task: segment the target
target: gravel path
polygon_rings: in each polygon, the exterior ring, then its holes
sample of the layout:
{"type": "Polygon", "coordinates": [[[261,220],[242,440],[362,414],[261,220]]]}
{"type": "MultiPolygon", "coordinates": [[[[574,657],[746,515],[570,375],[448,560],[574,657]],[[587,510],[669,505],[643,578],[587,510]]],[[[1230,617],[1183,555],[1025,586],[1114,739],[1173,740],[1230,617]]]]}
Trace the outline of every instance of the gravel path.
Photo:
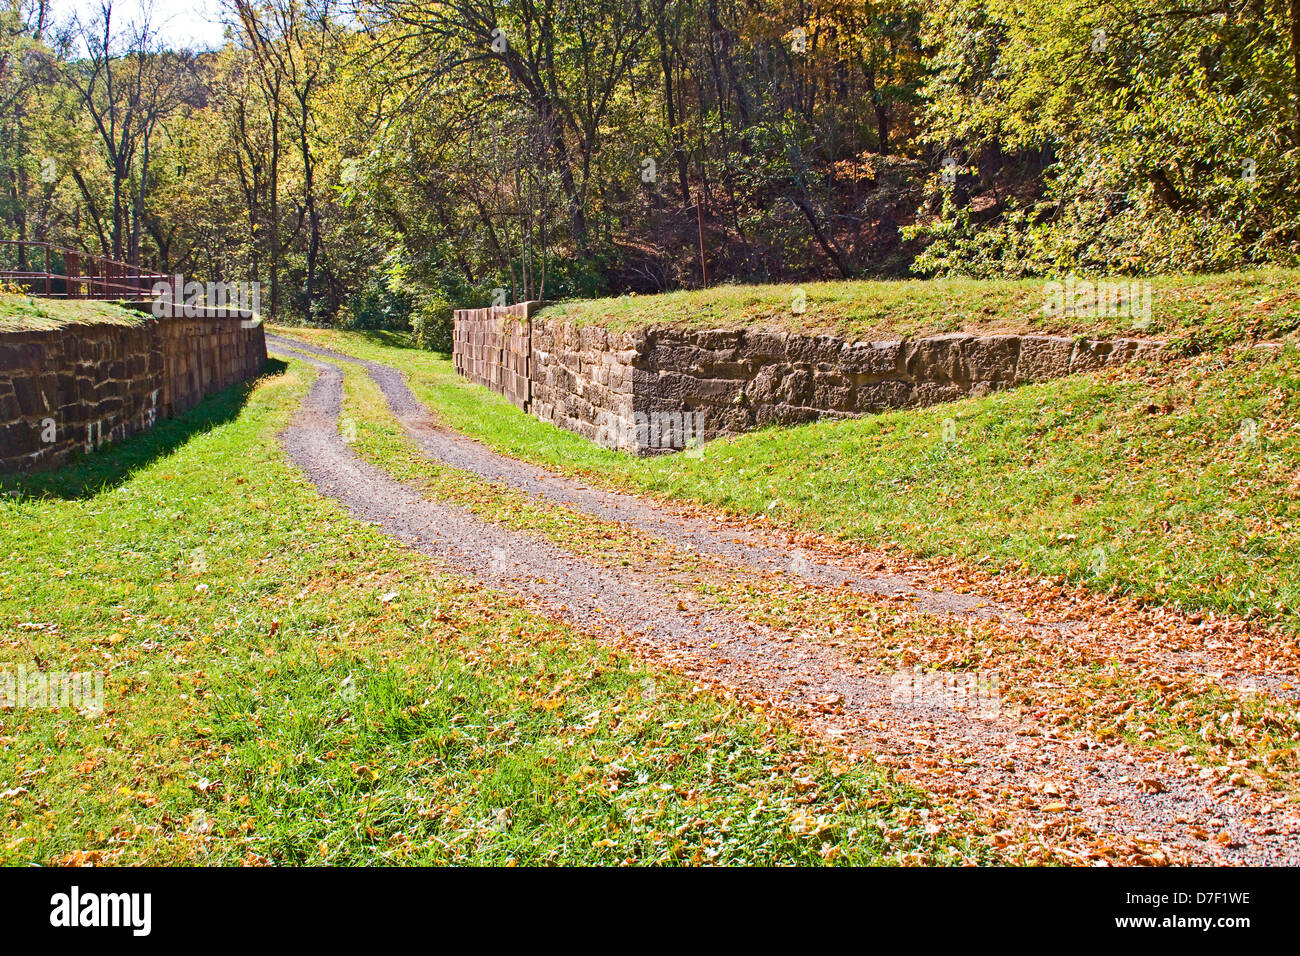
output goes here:
{"type": "MultiPolygon", "coordinates": [[[[702,602],[666,575],[641,563],[614,571],[539,539],[503,528],[459,508],[434,502],[357,457],[336,430],[343,392],[340,369],[320,358],[357,363],[352,357],[270,335],[269,345],[315,365],[319,375],[296,418],[280,437],[287,451],[323,494],[338,500],[354,517],[376,524],[399,540],[494,587],[511,590],[545,613],[758,703],[779,708],[810,730],[872,756],[954,805],[974,810],[998,845],[1041,844],[1043,858],[1092,862],[1300,863],[1300,821],[1284,795],[1263,789],[1223,787],[1174,754],[1088,738],[1004,709],[987,716],[914,700],[900,704],[889,677],[860,664],[834,645],[757,624],[702,602]]],[[[1124,638],[1077,622],[1078,606],[1063,607],[1056,620],[1029,622],[1010,591],[991,596],[939,588],[917,567],[901,573],[872,573],[838,556],[793,549],[769,534],[685,513],[635,496],[604,491],[501,456],[437,425],[394,368],[360,361],[383,391],[393,412],[428,457],[597,518],[630,524],[674,544],[761,571],[788,570],[819,586],[846,586],[875,599],[902,600],[924,614],[969,617],[1021,629],[1034,640],[1093,641],[1101,651],[1124,638]]],[[[1253,660],[1250,641],[1219,656],[1165,639],[1168,665],[1185,670],[1253,660]]]]}
{"type": "Polygon", "coordinates": [[[793,570],[810,580],[829,585],[847,585],[865,594],[908,598],[929,613],[972,613],[993,618],[1006,614],[1023,621],[1023,614],[994,604],[980,607],[980,597],[949,592],[921,591],[902,575],[861,576],[850,570],[817,562],[811,555],[760,539],[752,530],[691,517],[633,495],[593,488],[573,479],[495,453],[478,442],[439,426],[425,407],[412,394],[399,372],[391,367],[275,335],[268,335],[268,344],[302,354],[355,363],[366,368],[383,393],[392,411],[427,456],[482,478],[586,513],[596,518],[629,524],[681,547],[736,561],[752,567],[793,570]]]}

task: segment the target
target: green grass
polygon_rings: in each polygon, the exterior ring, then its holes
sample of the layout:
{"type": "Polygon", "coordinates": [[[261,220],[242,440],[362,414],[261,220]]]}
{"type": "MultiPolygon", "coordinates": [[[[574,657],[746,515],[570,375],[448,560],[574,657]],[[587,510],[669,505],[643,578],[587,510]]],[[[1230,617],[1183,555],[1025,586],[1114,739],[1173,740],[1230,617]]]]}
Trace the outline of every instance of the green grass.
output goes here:
{"type": "Polygon", "coordinates": [[[755,433],[709,444],[703,457],[630,458],[525,415],[505,400],[456,376],[446,360],[430,353],[382,346],[359,334],[301,330],[297,335],[402,369],[417,396],[451,426],[509,455],[621,487],[701,502],[799,530],[828,533],[853,544],[892,547],[923,557],[949,557],[989,566],[1085,584],[1175,606],[1233,612],[1300,633],[1300,433],[1300,353],[1295,349],[1204,354],[1156,370],[1135,368],[1039,384],[948,405],[755,433]],[[956,441],[943,440],[946,419],[953,419],[956,441]]]}
{"type": "Polygon", "coordinates": [[[1088,646],[1065,646],[1054,640],[1039,641],[996,623],[913,614],[888,602],[873,602],[846,588],[812,588],[784,574],[747,575],[696,554],[686,554],[632,529],[538,501],[427,459],[412,447],[370,377],[357,365],[340,361],[344,378],[344,435],[355,430],[354,450],[380,468],[422,487],[428,496],[467,507],[488,521],[548,540],[609,567],[635,565],[639,571],[657,574],[672,593],[691,594],[692,607],[715,606],[740,619],[826,642],[838,652],[867,666],[936,668],[977,671],[995,668],[1007,682],[1003,703],[1045,711],[1048,724],[1070,726],[1099,739],[1120,736],[1129,747],[1169,752],[1189,746],[1200,768],[1236,782],[1252,778],[1262,785],[1289,789],[1299,723],[1295,714],[1260,697],[1225,689],[1196,674],[1153,682],[1144,668],[1123,667],[1088,646]],[[1237,771],[1249,766],[1249,777],[1237,771]]]}
{"type": "MultiPolygon", "coordinates": [[[[567,318],[581,325],[595,324],[622,331],[648,326],[768,329],[835,334],[857,340],[965,331],[1029,331],[1070,334],[1161,336],[1200,346],[1252,337],[1273,338],[1300,327],[1300,270],[1265,269],[1211,276],[1166,276],[1151,279],[1151,326],[1136,328],[1133,318],[1045,314],[1044,280],[981,280],[965,279],[844,281],[762,285],[730,285],[701,290],[556,303],[539,313],[540,318],[567,318]],[[804,312],[794,312],[795,290],[802,290],[806,300],[804,312]]],[[[1117,278],[1127,286],[1131,279],[1117,278]]]]}
{"type": "Polygon", "coordinates": [[[933,826],[951,817],[870,765],[817,749],[769,718],[629,659],[496,594],[466,583],[335,509],[284,460],[274,438],[309,383],[310,368],[295,361],[288,370],[208,400],[193,420],[175,419],[54,476],[0,482],[0,669],[95,670],[105,673],[105,711],[97,716],[62,710],[0,709],[0,863],[704,863],[939,862],[989,858],[954,830],[933,826]]]}
{"type": "Polygon", "coordinates": [[[71,324],[102,323],[120,325],[141,325],[147,319],[147,315],[106,302],[89,300],[67,301],[32,297],[23,294],[0,292],[0,332],[57,329],[71,324]]]}

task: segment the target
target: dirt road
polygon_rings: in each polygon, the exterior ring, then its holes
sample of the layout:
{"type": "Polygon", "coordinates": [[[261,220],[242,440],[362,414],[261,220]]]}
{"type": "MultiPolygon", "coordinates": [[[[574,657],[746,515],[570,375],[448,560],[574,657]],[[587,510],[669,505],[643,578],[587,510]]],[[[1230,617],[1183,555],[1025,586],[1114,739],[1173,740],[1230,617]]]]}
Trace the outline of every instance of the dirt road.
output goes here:
{"type": "MultiPolygon", "coordinates": [[[[317,379],[282,441],[291,458],[324,494],[413,548],[612,643],[785,714],[806,730],[895,768],[900,776],[928,790],[950,811],[936,825],[962,827],[971,814],[982,838],[1018,858],[1087,862],[1300,863],[1300,813],[1289,789],[1225,758],[1220,766],[1197,749],[1160,747],[1133,735],[1089,733],[1088,722],[1060,719],[1071,692],[1090,693],[1092,674],[1111,671],[1158,693],[1259,689],[1283,707],[1293,707],[1287,676],[1300,673],[1294,647],[1281,648],[1237,622],[1191,619],[1097,595],[962,573],[951,568],[787,540],[774,533],[694,510],[596,488],[502,456],[437,424],[396,370],[278,336],[267,336],[270,348],[315,366],[317,379]],[[339,361],[364,366],[415,445],[431,459],[603,522],[615,522],[669,543],[662,560],[598,561],[436,500],[358,457],[338,432],[343,390],[339,361]],[[729,587],[793,586],[906,633],[1000,649],[984,661],[993,681],[992,706],[961,706],[928,683],[916,684],[844,634],[810,633],[776,606],[760,616],[713,599],[673,565],[668,552],[704,555],[729,587]]],[[[917,663],[933,664],[944,648],[916,646],[917,663]]]]}

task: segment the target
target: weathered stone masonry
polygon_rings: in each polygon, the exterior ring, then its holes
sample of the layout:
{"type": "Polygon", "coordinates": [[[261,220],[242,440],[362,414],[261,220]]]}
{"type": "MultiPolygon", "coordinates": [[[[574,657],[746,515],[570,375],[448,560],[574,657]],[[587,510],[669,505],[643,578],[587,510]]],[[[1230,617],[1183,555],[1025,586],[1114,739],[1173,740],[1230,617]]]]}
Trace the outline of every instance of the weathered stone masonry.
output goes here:
{"type": "Polygon", "coordinates": [[[522,303],[512,307],[456,311],[453,333],[453,360],[456,371],[476,382],[505,395],[522,408],[527,406],[530,399],[530,370],[529,319],[537,303],[522,303]]]}
{"type": "Polygon", "coordinates": [[[11,472],[57,467],[78,450],[88,451],[150,427],[156,420],[182,413],[212,393],[261,373],[266,361],[265,333],[260,323],[246,328],[239,318],[200,318],[146,319],[138,326],[97,323],[73,324],[50,330],[0,332],[0,471],[11,472]]]}
{"type": "Polygon", "coordinates": [[[690,330],[654,327],[623,333],[543,317],[530,319],[537,304],[528,302],[508,309],[456,312],[456,370],[504,394],[536,416],[603,443],[639,453],[660,451],[645,421],[698,413],[706,439],[773,424],[788,425],[829,417],[847,418],[894,408],[922,406],[980,395],[1025,382],[1046,380],[1161,354],[1163,342],[1126,339],[1097,340],[1030,334],[979,335],[956,333],[921,338],[857,342],[830,335],[814,336],[742,329],[690,330]]]}

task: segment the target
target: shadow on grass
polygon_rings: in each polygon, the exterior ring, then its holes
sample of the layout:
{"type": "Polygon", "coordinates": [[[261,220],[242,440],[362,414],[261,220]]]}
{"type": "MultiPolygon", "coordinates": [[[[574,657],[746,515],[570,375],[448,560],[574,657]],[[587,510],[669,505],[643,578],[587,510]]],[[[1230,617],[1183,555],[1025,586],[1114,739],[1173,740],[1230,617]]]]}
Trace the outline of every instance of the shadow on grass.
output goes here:
{"type": "Polygon", "coordinates": [[[0,492],[25,496],[70,499],[85,499],[117,486],[128,480],[133,472],[157,459],[172,453],[191,439],[237,418],[261,377],[283,374],[288,366],[282,360],[268,359],[261,376],[229,387],[210,396],[181,415],[161,421],[151,429],[91,453],[79,455],[55,471],[0,477],[0,492]]]}
{"type": "Polygon", "coordinates": [[[374,345],[398,348],[415,348],[411,333],[388,330],[357,330],[352,333],[374,345]]]}

